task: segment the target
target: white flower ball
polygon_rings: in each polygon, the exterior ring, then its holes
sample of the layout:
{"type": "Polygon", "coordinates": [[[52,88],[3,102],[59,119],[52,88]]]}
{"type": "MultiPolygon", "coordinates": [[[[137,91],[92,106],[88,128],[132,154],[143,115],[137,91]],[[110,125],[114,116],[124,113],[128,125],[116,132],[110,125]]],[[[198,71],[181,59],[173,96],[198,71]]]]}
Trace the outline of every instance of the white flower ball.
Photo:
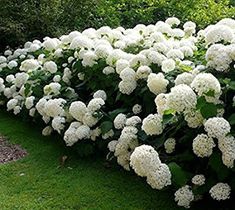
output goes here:
{"type": "Polygon", "coordinates": [[[44,70],[48,71],[48,72],[52,73],[52,74],[57,72],[57,64],[53,61],[48,61],[44,63],[44,70]]]}
{"type": "Polygon", "coordinates": [[[208,157],[212,154],[213,150],[214,147],[216,146],[212,138],[207,136],[206,134],[199,134],[193,141],[193,150],[194,154],[195,154],[199,157],[208,157]]]}
{"type": "Polygon", "coordinates": [[[199,175],[195,175],[192,179],[193,180],[191,180],[194,185],[196,185],[200,186],[204,185],[206,180],[204,175],[200,174],[199,175]]]}
{"type": "Polygon", "coordinates": [[[106,92],[103,90],[100,90],[96,91],[93,95],[94,98],[100,98],[104,100],[104,102],[107,98],[106,92]]]}
{"type": "Polygon", "coordinates": [[[90,137],[91,131],[89,126],[85,125],[81,125],[81,126],[77,128],[76,133],[76,135],[79,140],[84,139],[89,139],[90,137]]]}
{"type": "Polygon", "coordinates": [[[186,185],[182,187],[176,191],[174,195],[175,195],[175,201],[176,201],[178,206],[182,206],[186,208],[190,208],[190,204],[194,199],[194,195],[191,189],[190,190],[190,186],[186,185]]]}
{"type": "Polygon", "coordinates": [[[163,74],[162,73],[154,74],[156,73],[152,73],[148,76],[147,85],[150,91],[156,95],[160,94],[161,93],[165,93],[167,89],[167,84],[168,86],[169,82],[167,79],[166,80],[163,74]]]}
{"type": "Polygon", "coordinates": [[[148,115],[143,121],[142,128],[142,130],[144,130],[146,134],[151,136],[152,135],[160,135],[163,131],[162,116],[158,114],[152,114],[148,115]]]}
{"type": "Polygon", "coordinates": [[[231,127],[228,121],[225,119],[221,117],[212,117],[214,118],[210,118],[204,123],[205,131],[207,132],[210,137],[219,139],[223,138],[230,132],[231,128],[231,127]]]}
{"type": "Polygon", "coordinates": [[[163,72],[167,73],[174,70],[176,66],[175,61],[172,59],[167,59],[163,61],[162,64],[161,68],[163,72]]]}
{"type": "Polygon", "coordinates": [[[79,101],[75,101],[77,102],[74,102],[70,105],[69,110],[69,112],[73,118],[81,122],[82,121],[84,116],[87,111],[87,107],[86,106],[83,102],[79,101]]]}
{"type": "Polygon", "coordinates": [[[176,140],[173,138],[168,138],[164,143],[164,147],[166,151],[166,153],[170,154],[170,153],[174,152],[176,144],[176,140]]]}
{"type": "Polygon", "coordinates": [[[220,201],[222,200],[226,200],[230,198],[231,188],[227,183],[218,183],[212,187],[209,192],[211,196],[214,200],[220,201]]]}

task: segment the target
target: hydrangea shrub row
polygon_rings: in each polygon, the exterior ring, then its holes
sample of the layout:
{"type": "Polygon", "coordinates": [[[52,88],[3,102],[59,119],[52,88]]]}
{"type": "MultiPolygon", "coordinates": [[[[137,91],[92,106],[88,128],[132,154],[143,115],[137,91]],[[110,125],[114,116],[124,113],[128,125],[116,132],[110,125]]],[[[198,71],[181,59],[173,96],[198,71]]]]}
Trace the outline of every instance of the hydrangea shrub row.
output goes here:
{"type": "Polygon", "coordinates": [[[127,170],[133,170],[138,175],[145,178],[148,184],[154,189],[171,188],[174,192],[175,200],[179,206],[189,208],[192,202],[208,196],[217,201],[228,200],[235,189],[234,163],[235,157],[235,65],[235,19],[223,19],[214,25],[210,25],[203,30],[197,31],[195,23],[189,21],[183,24],[176,18],[168,18],[165,22],[160,21],[153,25],[138,25],[131,29],[102,27],[97,30],[90,28],[81,32],[75,31],[58,39],[46,37],[43,42],[37,40],[25,43],[24,47],[13,51],[7,50],[0,58],[0,104],[13,114],[31,118],[46,125],[42,135],[49,135],[53,132],[57,132],[62,135],[67,146],[73,146],[86,153],[101,149],[101,145],[106,145],[109,151],[107,158],[115,158],[122,167],[127,170]]]}

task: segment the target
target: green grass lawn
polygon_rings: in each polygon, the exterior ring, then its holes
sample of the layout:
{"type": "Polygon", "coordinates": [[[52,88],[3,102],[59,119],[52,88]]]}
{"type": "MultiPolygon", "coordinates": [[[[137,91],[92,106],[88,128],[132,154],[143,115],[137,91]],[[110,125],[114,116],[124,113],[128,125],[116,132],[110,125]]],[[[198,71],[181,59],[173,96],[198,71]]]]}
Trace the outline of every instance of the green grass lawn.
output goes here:
{"type": "MultiPolygon", "coordinates": [[[[104,159],[87,158],[83,159],[79,158],[74,155],[70,155],[69,159],[64,168],[59,168],[59,160],[61,156],[68,153],[68,151],[57,137],[42,137],[40,130],[36,128],[36,125],[30,125],[9,114],[0,111],[0,133],[8,138],[10,142],[19,144],[28,151],[29,155],[18,161],[0,165],[0,210],[42,210],[52,209],[59,210],[141,210],[172,210],[179,209],[173,201],[173,197],[169,191],[160,191],[154,190],[146,184],[145,180],[132,173],[124,171],[119,167],[115,165],[110,168],[104,167],[104,159]]],[[[199,207],[193,209],[203,209],[199,207]]],[[[210,208],[203,208],[208,210],[210,208]]]]}

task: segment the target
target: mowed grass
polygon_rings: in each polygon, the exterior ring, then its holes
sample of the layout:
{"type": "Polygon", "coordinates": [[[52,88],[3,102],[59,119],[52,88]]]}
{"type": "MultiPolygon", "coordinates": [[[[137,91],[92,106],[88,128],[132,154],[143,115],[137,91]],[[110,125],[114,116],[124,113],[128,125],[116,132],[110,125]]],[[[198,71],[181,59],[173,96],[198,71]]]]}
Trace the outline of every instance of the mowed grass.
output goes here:
{"type": "MultiPolygon", "coordinates": [[[[28,156],[18,161],[0,165],[0,210],[48,210],[52,209],[59,210],[154,210],[170,210],[183,209],[177,207],[173,199],[172,193],[168,191],[160,191],[154,190],[146,184],[145,180],[132,173],[124,171],[116,165],[112,165],[110,169],[104,166],[105,158],[78,158],[75,154],[71,154],[65,146],[59,137],[42,137],[41,133],[35,124],[30,125],[11,115],[1,111],[0,114],[0,133],[5,136],[13,143],[19,144],[29,152],[28,156]],[[60,157],[67,154],[69,158],[64,167],[60,167],[60,157]]],[[[199,207],[194,209],[203,209],[199,207]]]]}

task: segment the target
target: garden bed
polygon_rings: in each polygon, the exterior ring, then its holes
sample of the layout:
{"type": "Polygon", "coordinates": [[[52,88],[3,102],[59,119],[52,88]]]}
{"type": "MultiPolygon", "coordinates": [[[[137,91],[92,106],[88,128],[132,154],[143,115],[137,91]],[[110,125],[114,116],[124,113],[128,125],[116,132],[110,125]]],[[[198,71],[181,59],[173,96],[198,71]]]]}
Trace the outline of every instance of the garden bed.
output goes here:
{"type": "Polygon", "coordinates": [[[9,143],[4,137],[0,135],[0,164],[3,164],[8,162],[15,161],[24,157],[27,155],[27,151],[26,150],[21,148],[20,145],[14,145],[9,143]]]}

